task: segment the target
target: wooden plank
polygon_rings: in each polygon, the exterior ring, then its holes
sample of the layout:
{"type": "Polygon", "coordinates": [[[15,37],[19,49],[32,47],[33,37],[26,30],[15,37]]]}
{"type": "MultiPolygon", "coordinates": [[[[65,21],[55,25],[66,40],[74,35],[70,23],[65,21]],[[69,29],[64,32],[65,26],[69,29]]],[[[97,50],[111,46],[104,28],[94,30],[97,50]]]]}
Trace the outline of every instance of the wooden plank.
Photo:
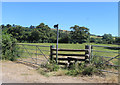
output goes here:
{"type": "MultiPolygon", "coordinates": [[[[58,51],[79,51],[84,52],[89,50],[87,49],[58,49],[58,51]]],[[[56,51],[56,48],[52,48],[53,51],[56,51]]]]}
{"type": "MultiPolygon", "coordinates": [[[[58,58],[58,60],[68,61],[68,58],[58,58]]],[[[56,60],[56,58],[53,59],[56,60]]]]}
{"type": "Polygon", "coordinates": [[[81,61],[85,61],[87,59],[80,59],[76,58],[68,57],[69,60],[81,61]]]}
{"type": "MultiPolygon", "coordinates": [[[[71,61],[75,60],[76,61],[85,61],[85,59],[81,59],[69,57],[67,58],[58,58],[58,60],[66,61],[70,60],[71,61]]],[[[56,59],[55,57],[54,59],[56,59]]]]}
{"type": "MultiPolygon", "coordinates": [[[[57,55],[66,56],[78,56],[85,57],[85,54],[59,54],[57,55]]],[[[56,55],[56,53],[51,54],[54,55],[56,55]]]]}
{"type": "Polygon", "coordinates": [[[57,63],[60,65],[67,65],[67,63],[59,62],[57,63]]]}

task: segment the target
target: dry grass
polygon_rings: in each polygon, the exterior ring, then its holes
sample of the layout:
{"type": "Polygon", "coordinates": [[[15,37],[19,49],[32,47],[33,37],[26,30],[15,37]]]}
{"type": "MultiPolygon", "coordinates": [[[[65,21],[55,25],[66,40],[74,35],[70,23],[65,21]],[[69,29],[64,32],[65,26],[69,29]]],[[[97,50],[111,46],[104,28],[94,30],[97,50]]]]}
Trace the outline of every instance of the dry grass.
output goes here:
{"type": "Polygon", "coordinates": [[[63,70],[62,69],[58,70],[55,74],[55,76],[65,76],[65,74],[67,71],[68,70],[63,70]]]}
{"type": "Polygon", "coordinates": [[[106,76],[104,80],[108,82],[105,83],[118,83],[118,76],[113,74],[110,74],[106,76]]]}

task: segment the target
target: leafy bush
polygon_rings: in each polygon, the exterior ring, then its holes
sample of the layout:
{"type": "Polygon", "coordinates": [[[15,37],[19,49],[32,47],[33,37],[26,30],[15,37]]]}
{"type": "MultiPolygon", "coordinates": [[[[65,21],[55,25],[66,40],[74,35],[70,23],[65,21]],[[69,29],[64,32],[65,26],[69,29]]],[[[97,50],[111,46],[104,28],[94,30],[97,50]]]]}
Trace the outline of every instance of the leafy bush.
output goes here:
{"type": "Polygon", "coordinates": [[[49,77],[49,76],[45,70],[40,68],[38,68],[37,71],[39,73],[42,75],[47,76],[45,77],[49,77]]]}
{"type": "Polygon", "coordinates": [[[59,67],[60,69],[59,65],[57,65],[55,61],[52,61],[48,62],[45,66],[50,72],[53,71],[58,71],[59,67]]]}
{"type": "Polygon", "coordinates": [[[102,64],[103,62],[103,58],[102,57],[98,57],[95,55],[94,54],[92,61],[91,61],[94,65],[96,68],[100,69],[104,69],[106,67],[102,64]]]}
{"type": "Polygon", "coordinates": [[[56,73],[59,73],[55,75],[68,75],[72,76],[83,75],[92,75],[96,73],[97,74],[101,73],[97,70],[96,65],[92,64],[88,64],[84,62],[78,62],[80,63],[77,62],[73,64],[66,68],[60,68],[59,65],[57,65],[55,61],[51,61],[42,67],[44,67],[44,70],[40,70],[39,73],[43,75],[47,75],[48,72],[51,72],[56,71],[56,73]]]}
{"type": "Polygon", "coordinates": [[[90,64],[89,65],[85,67],[83,72],[81,73],[84,75],[91,75],[98,72],[96,67],[94,65],[90,64]]]}
{"type": "Polygon", "coordinates": [[[84,70],[85,63],[81,62],[83,63],[78,64],[80,63],[76,63],[70,66],[70,68],[69,68],[67,73],[66,74],[66,75],[70,75],[75,76],[79,74],[83,74],[82,73],[84,70]]]}
{"type": "Polygon", "coordinates": [[[2,59],[11,60],[12,61],[16,60],[17,57],[21,57],[20,56],[18,52],[19,49],[17,45],[16,46],[17,41],[14,37],[13,39],[10,34],[4,34],[3,32],[2,39],[2,59]]]}
{"type": "Polygon", "coordinates": [[[66,74],[69,75],[76,76],[80,74],[85,75],[93,75],[94,73],[98,73],[98,70],[97,70],[95,65],[91,64],[86,64],[85,62],[81,62],[79,65],[79,63],[75,64],[72,65],[66,74]]]}

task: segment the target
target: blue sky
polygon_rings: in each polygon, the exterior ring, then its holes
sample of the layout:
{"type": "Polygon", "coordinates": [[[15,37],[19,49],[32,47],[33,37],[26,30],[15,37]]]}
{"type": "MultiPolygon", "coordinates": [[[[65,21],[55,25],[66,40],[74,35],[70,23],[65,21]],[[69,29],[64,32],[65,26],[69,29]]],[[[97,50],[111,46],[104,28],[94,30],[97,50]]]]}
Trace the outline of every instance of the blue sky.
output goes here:
{"type": "Polygon", "coordinates": [[[38,25],[43,22],[52,28],[53,28],[53,25],[58,23],[59,25],[59,29],[70,30],[70,27],[75,25],[84,26],[90,29],[90,33],[98,35],[102,35],[105,33],[109,33],[113,35],[114,36],[118,36],[118,3],[116,2],[3,2],[2,5],[2,24],[15,24],[23,26],[27,26],[34,25],[34,26],[38,25]]]}

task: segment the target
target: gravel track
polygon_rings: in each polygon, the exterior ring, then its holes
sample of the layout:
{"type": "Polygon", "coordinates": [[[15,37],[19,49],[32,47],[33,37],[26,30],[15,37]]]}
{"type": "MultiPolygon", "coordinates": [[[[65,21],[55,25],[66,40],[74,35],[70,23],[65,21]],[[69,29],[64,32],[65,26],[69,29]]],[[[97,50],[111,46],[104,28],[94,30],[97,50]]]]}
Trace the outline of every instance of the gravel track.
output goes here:
{"type": "MultiPolygon", "coordinates": [[[[80,77],[64,76],[53,76],[47,77],[42,75],[37,72],[35,68],[19,63],[17,63],[9,61],[2,61],[2,82],[5,83],[101,83],[110,82],[105,80],[107,79],[105,79],[101,77],[95,76],[89,77],[85,76],[87,77],[82,77],[78,76],[80,77]]],[[[114,80],[113,83],[114,81],[114,83],[118,81],[114,80]]]]}

